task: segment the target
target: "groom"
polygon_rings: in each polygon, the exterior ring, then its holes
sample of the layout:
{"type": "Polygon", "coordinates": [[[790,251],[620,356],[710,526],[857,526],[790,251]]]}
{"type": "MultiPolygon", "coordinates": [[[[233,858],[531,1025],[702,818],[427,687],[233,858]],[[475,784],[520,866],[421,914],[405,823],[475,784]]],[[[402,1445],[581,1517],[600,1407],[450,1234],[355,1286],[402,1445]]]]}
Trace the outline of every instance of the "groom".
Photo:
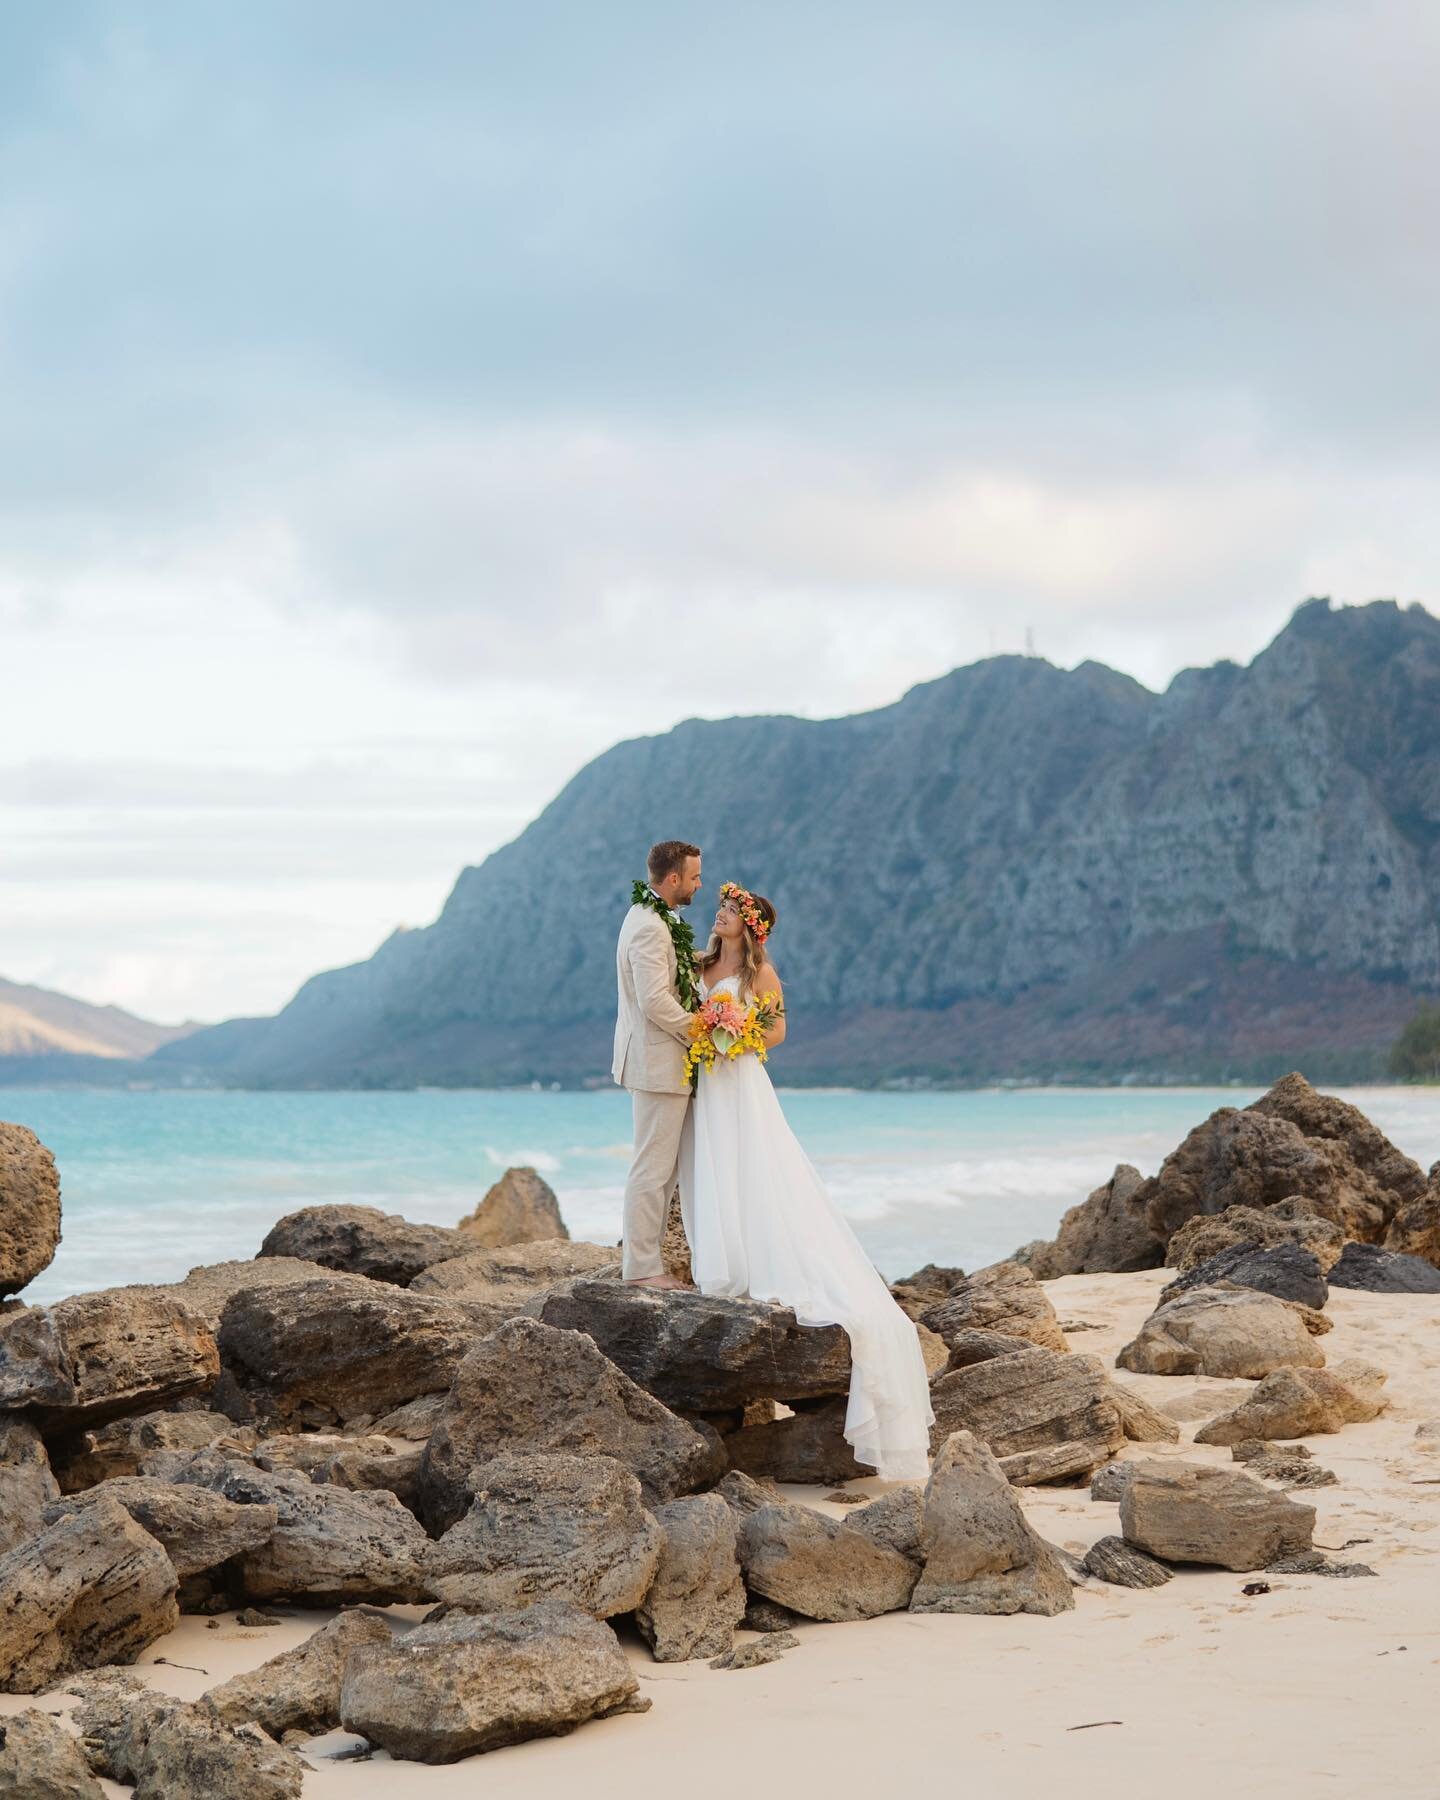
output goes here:
{"type": "Polygon", "coordinates": [[[678,839],[654,844],[647,857],[648,890],[637,889],[645,901],[632,905],[623,922],[617,948],[618,1012],[612,1070],[614,1081],[632,1093],[635,1145],[625,1192],[623,1227],[623,1275],[626,1282],[658,1288],[677,1288],[685,1285],[663,1271],[660,1244],[671,1194],[677,1185],[681,1137],[691,1092],[685,1065],[691,1015],[682,1001],[675,931],[686,932],[676,910],[689,905],[702,885],[700,847],[678,839]]]}

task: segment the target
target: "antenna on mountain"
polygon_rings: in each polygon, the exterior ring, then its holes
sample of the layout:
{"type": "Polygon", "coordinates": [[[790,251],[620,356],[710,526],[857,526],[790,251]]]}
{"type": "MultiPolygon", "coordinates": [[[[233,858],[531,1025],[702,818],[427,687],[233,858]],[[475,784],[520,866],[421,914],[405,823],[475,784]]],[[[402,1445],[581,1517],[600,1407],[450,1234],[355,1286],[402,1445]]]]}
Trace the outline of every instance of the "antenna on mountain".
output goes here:
{"type": "Polygon", "coordinates": [[[1027,657],[1035,657],[1035,648],[1033,627],[1027,626],[1025,632],[1025,653],[1027,657]]]}

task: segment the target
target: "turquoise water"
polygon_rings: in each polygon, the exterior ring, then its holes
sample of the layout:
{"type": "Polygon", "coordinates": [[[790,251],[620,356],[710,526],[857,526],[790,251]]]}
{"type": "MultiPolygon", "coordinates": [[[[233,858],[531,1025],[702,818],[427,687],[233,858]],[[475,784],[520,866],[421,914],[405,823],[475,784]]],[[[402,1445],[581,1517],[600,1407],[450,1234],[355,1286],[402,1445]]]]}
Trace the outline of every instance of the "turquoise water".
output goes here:
{"type": "MultiPolygon", "coordinates": [[[[629,1144],[629,1102],[621,1093],[431,1091],[391,1093],[128,1092],[10,1088],[0,1092],[0,1115],[31,1127],[55,1152],[63,1180],[64,1240],[53,1264],[25,1293],[38,1302],[113,1283],[175,1279],[197,1263],[253,1255],[273,1221],[303,1204],[359,1202],[445,1225],[470,1210],[505,1166],[532,1163],[556,1188],[571,1235],[603,1242],[617,1238],[629,1144]]],[[[1126,1160],[1151,1173],[1191,1126],[1219,1105],[1242,1105],[1256,1096],[1247,1090],[1065,1090],[885,1094],[804,1090],[783,1094],[788,1118],[878,1265],[892,1279],[929,1260],[972,1267],[995,1260],[1031,1238],[1052,1235],[1061,1213],[1126,1160]]],[[[1366,1089],[1348,1093],[1399,1146],[1426,1166],[1440,1156],[1440,1090],[1366,1089]]]]}

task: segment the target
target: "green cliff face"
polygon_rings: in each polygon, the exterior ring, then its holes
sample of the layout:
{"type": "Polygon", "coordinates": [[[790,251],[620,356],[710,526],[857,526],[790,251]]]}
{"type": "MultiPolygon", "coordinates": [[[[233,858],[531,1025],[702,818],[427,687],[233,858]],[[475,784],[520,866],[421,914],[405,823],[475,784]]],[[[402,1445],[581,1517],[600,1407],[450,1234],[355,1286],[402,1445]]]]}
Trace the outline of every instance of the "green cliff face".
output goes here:
{"type": "Polygon", "coordinates": [[[774,948],[793,1012],[783,1074],[791,1079],[1066,1077],[1261,1078],[1301,1060],[1319,1079],[1382,1073],[1385,1050],[1420,993],[1440,988],[1440,620],[1387,603],[1336,611],[1312,601],[1252,664],[1185,671],[1162,696],[1093,662],[1066,673],[1040,660],[1004,656],[958,670],[873,713],[823,722],[769,717],[686,723],[662,737],[625,742],[586,766],[516,841],[462,874],[433,926],[392,937],[368,962],[314,977],[275,1020],[236,1021],[157,1053],[239,1082],[311,1086],[583,1078],[604,1072],[613,1004],[613,934],[646,845],[658,836],[689,835],[704,845],[708,883],[693,915],[703,928],[718,880],[730,875],[770,895],[781,912],[774,948]]]}

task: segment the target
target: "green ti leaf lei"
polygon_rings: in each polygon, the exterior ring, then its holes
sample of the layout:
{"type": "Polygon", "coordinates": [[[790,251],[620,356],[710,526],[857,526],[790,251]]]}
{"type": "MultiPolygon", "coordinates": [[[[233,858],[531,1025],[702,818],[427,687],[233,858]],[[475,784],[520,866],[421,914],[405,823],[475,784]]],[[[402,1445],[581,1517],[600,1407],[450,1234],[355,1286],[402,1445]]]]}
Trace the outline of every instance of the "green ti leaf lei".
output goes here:
{"type": "Polygon", "coordinates": [[[666,905],[653,891],[646,881],[636,880],[632,886],[632,903],[646,907],[660,917],[669,932],[676,953],[677,965],[677,987],[681,1004],[689,1013],[698,1010],[697,971],[696,952],[692,928],[666,905]]]}

